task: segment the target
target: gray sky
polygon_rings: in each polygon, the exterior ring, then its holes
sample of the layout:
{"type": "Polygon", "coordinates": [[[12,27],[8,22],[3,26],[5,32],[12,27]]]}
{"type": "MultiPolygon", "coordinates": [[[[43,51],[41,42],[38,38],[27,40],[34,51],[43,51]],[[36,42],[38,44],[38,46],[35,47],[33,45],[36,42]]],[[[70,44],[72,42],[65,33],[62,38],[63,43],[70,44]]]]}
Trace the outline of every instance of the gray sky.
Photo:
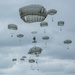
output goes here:
{"type": "Polygon", "coordinates": [[[75,1],[73,0],[6,0],[6,3],[5,0],[0,0],[0,75],[14,75],[46,75],[75,75],[75,40],[75,20],[74,22],[75,18],[75,1]],[[55,9],[57,10],[57,14],[53,16],[50,16],[49,14],[45,20],[46,21],[48,22],[48,27],[46,27],[46,33],[51,38],[47,41],[42,40],[42,37],[45,35],[43,30],[45,29],[40,27],[40,22],[32,23],[25,23],[20,17],[19,12],[19,8],[23,7],[24,6],[29,5],[31,4],[39,4],[45,7],[47,11],[50,9],[55,9]],[[34,44],[32,42],[33,35],[30,33],[33,31],[37,31],[36,37],[37,41],[36,46],[38,46],[42,48],[43,50],[41,54],[38,59],[39,65],[38,63],[38,67],[35,63],[34,66],[35,68],[39,68],[40,69],[39,71],[35,70],[30,70],[31,63],[30,65],[29,61],[28,63],[29,55],[27,54],[30,48],[34,46],[34,44]],[[16,24],[18,26],[18,30],[17,31],[9,30],[8,28],[8,24],[16,24]],[[62,42],[65,40],[68,39],[72,40],[72,42],[69,46],[69,49],[67,49],[67,45],[66,45],[62,42]],[[60,31],[60,27],[57,24],[58,20],[59,22],[61,20],[65,22],[65,23],[63,27],[62,26],[62,31],[60,31]],[[26,55],[27,57],[24,63],[20,63],[22,62],[19,60],[23,55],[26,55]],[[22,37],[21,40],[21,45],[19,41],[21,39],[17,38],[17,34],[21,34],[20,33],[24,35],[23,39],[22,37]],[[17,58],[18,60],[15,65],[12,61],[13,58],[17,58]],[[47,42],[47,48],[45,48],[45,42],[47,42]],[[54,21],[53,23],[51,20],[51,18],[53,17],[54,21]],[[13,37],[11,39],[11,33],[13,33],[13,37]]]}

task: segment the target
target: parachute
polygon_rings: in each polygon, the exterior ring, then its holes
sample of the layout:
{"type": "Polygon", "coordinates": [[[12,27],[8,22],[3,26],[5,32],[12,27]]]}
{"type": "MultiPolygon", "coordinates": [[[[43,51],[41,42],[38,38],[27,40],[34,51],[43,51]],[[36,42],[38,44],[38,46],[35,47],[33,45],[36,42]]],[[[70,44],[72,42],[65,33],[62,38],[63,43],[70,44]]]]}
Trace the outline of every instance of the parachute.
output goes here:
{"type": "Polygon", "coordinates": [[[48,24],[47,22],[41,22],[40,25],[41,27],[45,27],[49,25],[48,24]]]}
{"type": "MultiPolygon", "coordinates": [[[[17,30],[18,29],[17,25],[13,24],[9,24],[8,27],[8,29],[13,30],[17,30]]],[[[13,33],[11,33],[11,37],[13,37],[13,33]]]]}
{"type": "MultiPolygon", "coordinates": [[[[43,49],[39,47],[36,46],[31,48],[30,49],[28,53],[28,54],[33,55],[37,56],[35,57],[39,57],[39,56],[41,53],[43,49]]],[[[35,60],[36,64],[38,64],[38,59],[35,60]]],[[[38,68],[37,70],[39,70],[38,68]]]]}
{"type": "Polygon", "coordinates": [[[30,64],[31,63],[35,63],[35,60],[33,59],[29,59],[30,64]]]}
{"type": "Polygon", "coordinates": [[[13,58],[12,61],[17,61],[17,59],[15,58],[13,58]]]}
{"type": "Polygon", "coordinates": [[[28,5],[23,7],[19,9],[20,16],[23,21],[27,23],[39,22],[44,21],[47,16],[47,12],[45,8],[43,6],[36,4],[31,4],[33,5],[28,5]]]}
{"type": "Polygon", "coordinates": [[[24,61],[26,60],[24,58],[20,58],[22,64],[24,61]]]}
{"type": "Polygon", "coordinates": [[[29,59],[29,63],[31,63],[31,69],[34,70],[32,63],[35,63],[35,60],[33,59],[29,59]]]}
{"type": "Polygon", "coordinates": [[[42,37],[43,40],[48,40],[50,38],[47,36],[42,37]]]}
{"type": "Polygon", "coordinates": [[[26,58],[26,56],[22,56],[22,58],[26,58]]]}
{"type": "MultiPolygon", "coordinates": [[[[48,23],[46,22],[41,22],[40,25],[42,27],[47,27],[48,25],[48,23]]],[[[44,28],[44,33],[46,33],[45,29],[44,28]]]]}
{"type": "Polygon", "coordinates": [[[15,63],[13,64],[16,64],[17,59],[15,58],[14,58],[11,60],[15,63]]]}
{"type": "Polygon", "coordinates": [[[20,38],[24,37],[24,35],[22,34],[18,34],[17,37],[20,38]]]}
{"type": "Polygon", "coordinates": [[[17,37],[20,38],[19,41],[21,45],[21,38],[25,37],[24,36],[23,34],[18,34],[17,37]]]}
{"type": "Polygon", "coordinates": [[[20,58],[21,62],[22,61],[26,60],[24,58],[20,58]]]}
{"type": "MultiPolygon", "coordinates": [[[[57,10],[53,9],[49,9],[51,10],[48,10],[47,14],[50,15],[55,15],[57,12],[57,10]]],[[[53,17],[52,20],[53,22],[53,17]]]]}
{"type": "Polygon", "coordinates": [[[58,26],[60,26],[60,31],[62,31],[62,26],[64,26],[64,21],[58,21],[58,26]]]}
{"type": "Polygon", "coordinates": [[[46,41],[45,43],[45,47],[46,49],[47,41],[45,40],[49,40],[49,36],[43,36],[42,39],[46,41]]]}
{"type": "MultiPolygon", "coordinates": [[[[72,42],[73,41],[68,39],[64,41],[65,42],[63,43],[68,45],[72,43],[72,42]]],[[[69,49],[69,46],[67,46],[67,49],[69,49]]]]}
{"type": "Polygon", "coordinates": [[[37,34],[37,31],[33,31],[30,33],[34,34],[37,34]]]}
{"type": "Polygon", "coordinates": [[[35,47],[30,48],[29,52],[27,53],[29,54],[33,55],[31,54],[38,56],[39,56],[39,53],[40,55],[43,49],[39,47],[35,46],[35,47]]]}

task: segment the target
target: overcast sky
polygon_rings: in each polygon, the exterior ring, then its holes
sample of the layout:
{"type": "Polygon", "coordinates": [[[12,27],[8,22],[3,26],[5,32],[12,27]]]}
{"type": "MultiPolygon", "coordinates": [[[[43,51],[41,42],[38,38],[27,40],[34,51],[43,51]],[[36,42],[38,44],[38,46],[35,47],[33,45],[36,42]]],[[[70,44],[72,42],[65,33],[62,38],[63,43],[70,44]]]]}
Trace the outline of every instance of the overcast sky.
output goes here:
{"type": "Polygon", "coordinates": [[[35,75],[75,75],[75,0],[5,0],[0,0],[0,75],[35,75]],[[53,15],[54,16],[48,15],[44,21],[48,22],[48,27],[46,27],[46,34],[44,32],[44,28],[40,27],[40,22],[32,23],[25,23],[20,17],[19,12],[19,8],[23,7],[24,6],[29,5],[32,4],[39,4],[45,7],[47,11],[51,9],[55,9],[57,10],[57,14],[53,15]],[[33,65],[35,69],[39,68],[39,71],[35,70],[31,70],[30,68],[31,64],[28,61],[29,57],[28,52],[31,47],[35,46],[36,45],[32,43],[33,34],[32,36],[31,32],[33,31],[37,31],[36,38],[37,41],[36,46],[38,46],[42,48],[43,50],[39,57],[38,58],[38,65],[34,64],[33,65]],[[9,30],[8,28],[8,24],[15,24],[18,26],[18,30],[14,31],[15,30],[9,30]],[[69,46],[69,49],[67,49],[67,45],[64,44],[63,41],[68,39],[72,40],[72,42],[69,46]],[[57,21],[64,21],[65,24],[64,25],[62,28],[62,31],[60,31],[60,28],[57,23],[59,22],[57,21]],[[46,35],[47,35],[48,35],[50,39],[46,41],[45,41],[41,38],[46,35]],[[23,62],[20,61],[20,58],[25,55],[27,57],[25,61],[23,62]],[[18,38],[17,35],[19,34],[23,34],[25,36],[22,38],[18,38]],[[12,60],[13,58],[17,58],[16,65],[12,60]],[[13,33],[13,37],[11,37],[11,33],[13,33]],[[53,23],[51,19],[52,18],[54,19],[53,23]],[[47,45],[44,44],[47,43],[47,45]],[[21,44],[20,42],[21,39],[21,44]]]}

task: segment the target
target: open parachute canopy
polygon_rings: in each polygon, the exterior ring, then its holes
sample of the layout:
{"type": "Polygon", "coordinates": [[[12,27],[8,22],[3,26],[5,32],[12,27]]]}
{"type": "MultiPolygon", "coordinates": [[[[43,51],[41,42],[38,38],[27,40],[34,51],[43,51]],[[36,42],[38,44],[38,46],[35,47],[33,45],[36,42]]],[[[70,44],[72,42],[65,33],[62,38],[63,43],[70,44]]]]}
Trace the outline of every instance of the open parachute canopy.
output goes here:
{"type": "Polygon", "coordinates": [[[41,53],[43,49],[39,47],[36,46],[31,48],[30,49],[28,53],[29,54],[33,54],[38,55],[36,54],[41,54],[41,53]]]}
{"type": "Polygon", "coordinates": [[[25,61],[25,59],[24,58],[20,58],[21,61],[25,61]]]}
{"type": "Polygon", "coordinates": [[[64,21],[58,21],[58,26],[60,26],[60,31],[62,31],[62,26],[64,26],[64,21]]]}
{"type": "Polygon", "coordinates": [[[47,16],[47,12],[45,8],[43,6],[36,4],[31,4],[33,5],[28,5],[23,7],[19,9],[20,16],[23,21],[27,23],[40,22],[44,20],[47,16]]]}
{"type": "Polygon", "coordinates": [[[8,29],[15,30],[19,29],[18,28],[17,25],[13,24],[9,24],[8,27],[8,29]]]}
{"type": "Polygon", "coordinates": [[[17,61],[17,59],[15,58],[13,58],[12,61],[17,61]]]}
{"type": "Polygon", "coordinates": [[[24,35],[22,34],[18,34],[17,37],[20,38],[24,37],[24,35]]]}
{"type": "Polygon", "coordinates": [[[33,59],[29,59],[30,64],[31,63],[35,63],[35,60],[33,59]]]}
{"type": "Polygon", "coordinates": [[[64,43],[64,44],[68,44],[72,43],[72,41],[68,39],[69,40],[65,40],[64,43]]]}
{"type": "Polygon", "coordinates": [[[47,14],[51,15],[55,15],[57,12],[57,10],[53,9],[49,9],[51,10],[48,10],[47,14]]]}
{"type": "Polygon", "coordinates": [[[34,34],[37,34],[37,31],[33,31],[30,33],[34,34]]]}
{"type": "MultiPolygon", "coordinates": [[[[14,30],[14,31],[18,29],[17,25],[13,24],[8,24],[8,29],[13,30],[14,30]]],[[[13,32],[11,32],[11,37],[13,37],[13,32]]]]}
{"type": "Polygon", "coordinates": [[[64,21],[58,21],[58,26],[64,26],[64,21]]]}
{"type": "Polygon", "coordinates": [[[22,58],[26,58],[26,56],[22,56],[22,58]]]}
{"type": "Polygon", "coordinates": [[[43,36],[42,39],[44,40],[48,40],[50,38],[47,36],[43,36]]]}
{"type": "Polygon", "coordinates": [[[48,22],[41,22],[40,25],[42,27],[47,27],[48,26],[48,22]]]}
{"type": "Polygon", "coordinates": [[[67,45],[67,49],[69,49],[69,44],[73,43],[71,42],[73,41],[68,39],[64,41],[65,42],[63,43],[67,45]]]}
{"type": "MultiPolygon", "coordinates": [[[[57,12],[58,11],[54,9],[50,9],[49,11],[48,9],[47,15],[55,15],[57,12]]],[[[54,21],[53,18],[52,16],[52,21],[54,21]]]]}

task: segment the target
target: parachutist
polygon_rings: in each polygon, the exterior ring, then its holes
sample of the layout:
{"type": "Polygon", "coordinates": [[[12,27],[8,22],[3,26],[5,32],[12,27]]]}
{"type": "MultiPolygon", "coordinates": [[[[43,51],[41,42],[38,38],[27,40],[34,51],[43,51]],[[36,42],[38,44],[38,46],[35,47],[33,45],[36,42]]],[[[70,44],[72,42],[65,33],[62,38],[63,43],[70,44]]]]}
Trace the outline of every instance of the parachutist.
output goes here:
{"type": "Polygon", "coordinates": [[[33,37],[34,42],[36,39],[36,37],[33,37]]]}

